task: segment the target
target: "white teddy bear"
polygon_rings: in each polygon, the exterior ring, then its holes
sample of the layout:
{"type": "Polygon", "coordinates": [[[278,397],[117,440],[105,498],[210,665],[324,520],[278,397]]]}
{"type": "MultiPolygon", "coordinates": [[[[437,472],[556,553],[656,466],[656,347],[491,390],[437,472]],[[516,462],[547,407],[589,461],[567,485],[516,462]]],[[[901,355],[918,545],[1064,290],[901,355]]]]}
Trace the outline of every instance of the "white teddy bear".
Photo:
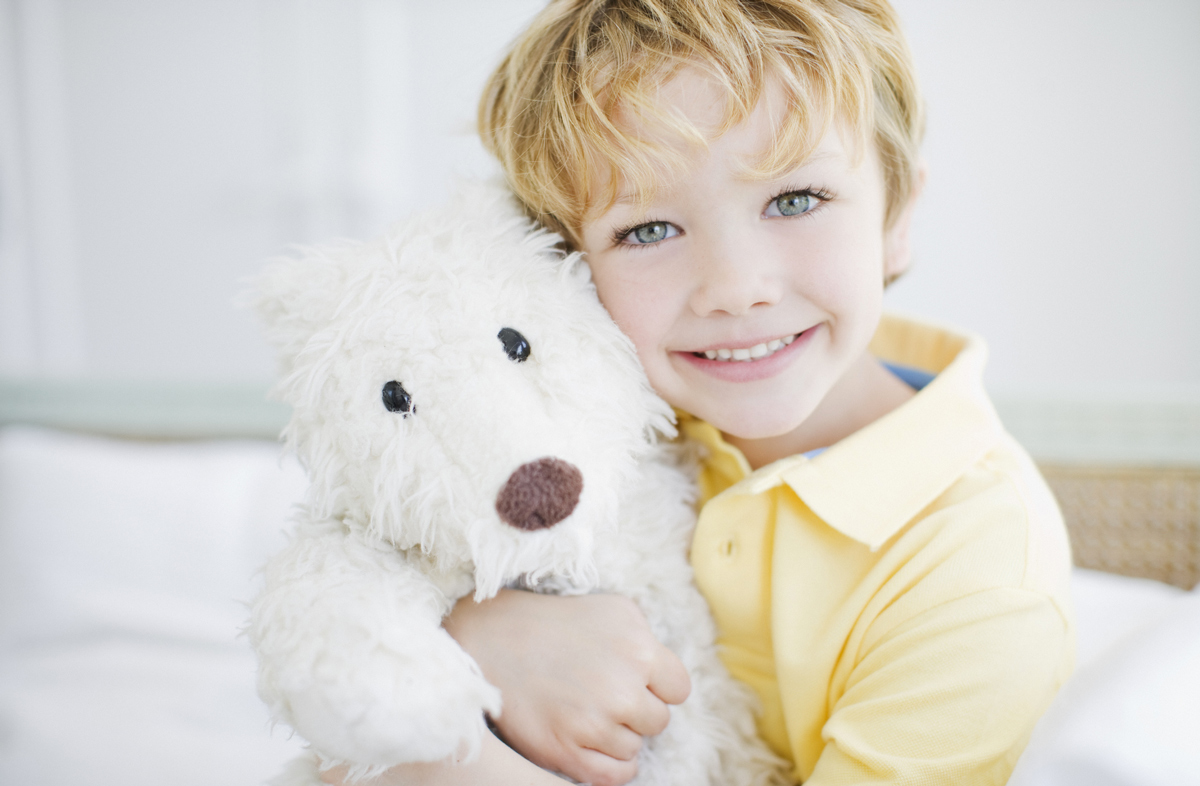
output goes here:
{"type": "Polygon", "coordinates": [[[650,390],[630,343],[600,305],[580,256],[557,251],[558,237],[531,225],[505,190],[477,184],[463,189],[448,206],[417,217],[373,245],[350,244],[271,264],[260,280],[257,305],[282,356],[281,396],[294,410],[283,437],[307,469],[311,486],[289,546],[265,566],[265,588],[254,603],[248,632],[259,659],[259,692],[274,716],[306,739],[315,755],[291,767],[279,783],[317,783],[317,767],[346,762],[355,776],[405,762],[434,761],[479,749],[487,715],[502,712],[502,696],[440,624],[456,600],[470,593],[483,600],[509,585],[556,592],[616,592],[636,600],[659,640],[680,656],[692,679],[692,695],[673,711],[666,731],[644,744],[636,784],[770,784],[787,782],[782,763],[757,739],[749,691],[732,680],[715,654],[713,622],[693,582],[687,555],[694,519],[692,481],[664,437],[674,436],[671,409],[650,390]]]}

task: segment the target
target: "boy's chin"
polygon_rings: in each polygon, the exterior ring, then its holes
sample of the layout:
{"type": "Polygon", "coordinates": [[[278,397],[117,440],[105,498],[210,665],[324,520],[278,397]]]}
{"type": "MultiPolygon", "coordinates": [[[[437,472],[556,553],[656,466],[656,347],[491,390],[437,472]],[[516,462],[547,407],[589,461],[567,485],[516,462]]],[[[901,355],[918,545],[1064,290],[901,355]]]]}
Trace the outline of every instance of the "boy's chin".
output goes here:
{"type": "Polygon", "coordinates": [[[745,441],[773,440],[787,437],[800,428],[811,412],[808,408],[799,413],[794,406],[787,412],[777,411],[767,405],[759,407],[746,407],[744,412],[714,412],[710,418],[698,413],[692,413],[705,420],[728,437],[745,441]]]}

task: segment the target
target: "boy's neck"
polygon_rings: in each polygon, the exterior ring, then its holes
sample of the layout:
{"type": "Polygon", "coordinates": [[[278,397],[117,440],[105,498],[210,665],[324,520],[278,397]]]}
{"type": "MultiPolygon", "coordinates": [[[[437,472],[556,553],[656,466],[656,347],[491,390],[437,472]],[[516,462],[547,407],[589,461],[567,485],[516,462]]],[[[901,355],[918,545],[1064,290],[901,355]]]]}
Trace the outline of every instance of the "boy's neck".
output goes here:
{"type": "Polygon", "coordinates": [[[745,439],[723,434],[727,442],[742,451],[753,470],[786,457],[830,446],[892,411],[915,395],[914,390],[890,372],[871,353],[864,353],[838,381],[808,418],[795,430],[778,436],[758,439],[745,439]]]}

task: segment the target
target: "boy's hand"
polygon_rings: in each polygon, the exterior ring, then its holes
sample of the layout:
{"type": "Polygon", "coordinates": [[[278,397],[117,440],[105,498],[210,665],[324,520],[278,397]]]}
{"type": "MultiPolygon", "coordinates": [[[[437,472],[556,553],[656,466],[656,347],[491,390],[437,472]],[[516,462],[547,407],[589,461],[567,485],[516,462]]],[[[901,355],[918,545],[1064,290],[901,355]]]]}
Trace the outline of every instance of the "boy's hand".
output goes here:
{"type": "Polygon", "coordinates": [[[690,680],[680,660],[654,638],[642,613],[630,599],[613,595],[559,597],[506,589],[490,600],[478,605],[468,598],[461,600],[444,623],[446,629],[478,662],[488,680],[502,691],[503,711],[494,721],[507,742],[535,764],[594,786],[622,786],[637,774],[636,758],[644,737],[660,733],[670,720],[668,704],[680,704],[690,693],[690,680]]]}

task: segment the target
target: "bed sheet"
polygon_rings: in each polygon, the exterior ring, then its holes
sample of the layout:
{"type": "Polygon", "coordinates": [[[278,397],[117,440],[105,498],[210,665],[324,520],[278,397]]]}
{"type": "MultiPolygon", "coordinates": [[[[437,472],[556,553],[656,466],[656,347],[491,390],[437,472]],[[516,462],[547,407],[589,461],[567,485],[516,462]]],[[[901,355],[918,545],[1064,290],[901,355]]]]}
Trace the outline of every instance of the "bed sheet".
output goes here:
{"type": "MultiPolygon", "coordinates": [[[[260,784],[303,748],[300,741],[269,727],[265,709],[254,694],[254,657],[238,632],[255,589],[254,571],[282,544],[291,509],[303,497],[304,473],[271,442],[247,440],[181,443],[130,442],[23,427],[0,428],[0,784],[19,786],[179,786],[260,784]]],[[[1078,570],[1073,577],[1078,625],[1078,671],[1037,729],[1012,781],[1013,786],[1173,786],[1200,784],[1200,595],[1153,582],[1078,570]]]]}

